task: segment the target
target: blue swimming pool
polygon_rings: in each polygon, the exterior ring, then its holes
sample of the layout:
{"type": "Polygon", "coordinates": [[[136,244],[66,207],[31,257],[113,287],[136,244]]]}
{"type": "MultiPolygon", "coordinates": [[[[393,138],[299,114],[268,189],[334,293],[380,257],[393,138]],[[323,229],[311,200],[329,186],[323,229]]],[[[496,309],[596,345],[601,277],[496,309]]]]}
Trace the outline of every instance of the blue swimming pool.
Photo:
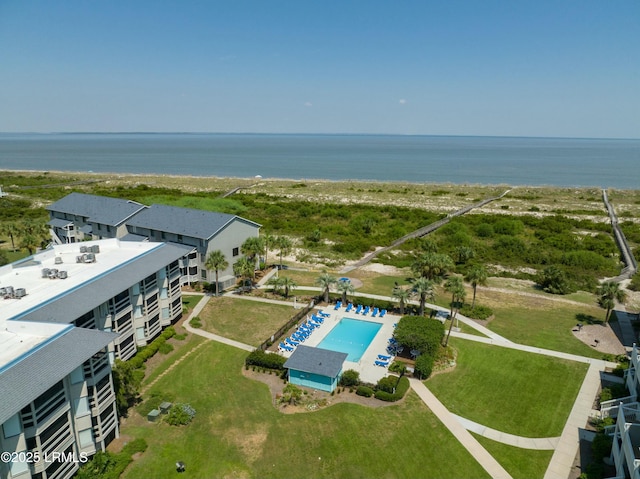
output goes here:
{"type": "Polygon", "coordinates": [[[349,318],[343,318],[316,347],[349,354],[346,361],[358,362],[382,326],[381,323],[372,322],[349,318]]]}

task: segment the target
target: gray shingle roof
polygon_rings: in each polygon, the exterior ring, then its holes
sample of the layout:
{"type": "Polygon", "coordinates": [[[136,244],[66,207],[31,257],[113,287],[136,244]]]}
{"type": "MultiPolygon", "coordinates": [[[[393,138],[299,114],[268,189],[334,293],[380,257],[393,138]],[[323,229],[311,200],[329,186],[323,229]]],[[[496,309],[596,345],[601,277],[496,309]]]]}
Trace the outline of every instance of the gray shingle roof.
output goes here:
{"type": "Polygon", "coordinates": [[[81,286],[37,307],[10,319],[16,319],[34,321],[48,321],[60,323],[69,323],[118,294],[131,285],[142,280],[166,265],[182,257],[192,251],[193,247],[170,243],[159,243],[157,247],[145,254],[85,283],[81,286]]]}
{"type": "Polygon", "coordinates": [[[286,368],[324,376],[332,378],[336,377],[342,369],[344,362],[348,356],[348,354],[329,350],[301,345],[299,345],[285,363],[284,366],[286,368]]]}
{"type": "Polygon", "coordinates": [[[89,220],[94,222],[113,226],[117,226],[123,223],[130,217],[137,212],[145,208],[145,206],[129,200],[78,193],[74,192],[48,206],[46,210],[76,215],[89,218],[89,220]]]}
{"type": "Polygon", "coordinates": [[[116,338],[118,334],[72,327],[62,335],[53,338],[47,343],[36,349],[29,355],[13,364],[6,366],[0,374],[0,391],[2,395],[0,402],[0,425],[63,378],[69,374],[94,354],[101,350],[116,338]]]}
{"type": "Polygon", "coordinates": [[[202,239],[209,239],[215,235],[233,221],[238,220],[259,228],[258,224],[234,215],[193,209],[154,204],[137,214],[127,222],[127,225],[202,239]]]}

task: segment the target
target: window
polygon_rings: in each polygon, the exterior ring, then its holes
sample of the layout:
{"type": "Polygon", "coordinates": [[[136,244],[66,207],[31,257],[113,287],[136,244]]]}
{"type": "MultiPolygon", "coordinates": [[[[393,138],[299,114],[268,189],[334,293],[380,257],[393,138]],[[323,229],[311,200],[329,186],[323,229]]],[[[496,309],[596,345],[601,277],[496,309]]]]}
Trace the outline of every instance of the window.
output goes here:
{"type": "Polygon", "coordinates": [[[85,396],[74,400],[75,412],[75,416],[78,417],[84,416],[90,413],[89,403],[88,398],[85,396]]]}
{"type": "Polygon", "coordinates": [[[22,430],[19,417],[19,413],[17,413],[7,420],[2,426],[4,433],[5,439],[15,436],[21,433],[22,430]]]}
{"type": "Polygon", "coordinates": [[[111,230],[111,226],[107,225],[106,228],[108,233],[109,232],[110,234],[111,230]]]}
{"type": "Polygon", "coordinates": [[[83,369],[81,365],[79,367],[72,371],[70,375],[71,382],[72,384],[76,384],[82,382],[84,379],[83,369]]]}
{"type": "Polygon", "coordinates": [[[201,272],[201,276],[203,280],[206,280],[207,278],[207,271],[204,269],[202,269],[201,272]]]}
{"type": "Polygon", "coordinates": [[[141,305],[136,305],[134,311],[134,316],[135,318],[139,318],[143,316],[143,312],[142,307],[141,305]]]}
{"type": "Polygon", "coordinates": [[[164,308],[163,307],[161,311],[162,315],[162,319],[169,319],[170,317],[170,315],[169,308],[167,307],[164,308]]]}
{"type": "MultiPolygon", "coordinates": [[[[29,464],[27,461],[23,462],[16,461],[11,463],[10,469],[12,477],[15,477],[28,471],[29,469],[29,464]]],[[[24,451],[20,451],[18,457],[22,456],[23,458],[27,452],[25,449],[24,451]]]]}
{"type": "Polygon", "coordinates": [[[136,328],[136,339],[139,340],[144,340],[145,338],[145,332],[144,327],[138,327],[140,328],[136,328]]]}
{"type": "Polygon", "coordinates": [[[161,233],[161,238],[162,240],[166,240],[166,234],[163,230],[161,233]]]}
{"type": "Polygon", "coordinates": [[[92,429],[86,429],[78,432],[78,434],[80,446],[82,448],[88,447],[94,444],[94,439],[92,429]]]}
{"type": "Polygon", "coordinates": [[[232,256],[233,255],[235,257],[239,255],[239,248],[237,247],[235,248],[233,248],[232,256]]]}
{"type": "Polygon", "coordinates": [[[178,234],[177,237],[177,241],[179,242],[183,242],[183,235],[178,234]]]}
{"type": "MultiPolygon", "coordinates": [[[[166,287],[162,287],[160,291],[160,299],[167,299],[168,297],[168,290],[166,287]]],[[[206,279],[206,278],[207,277],[203,278],[206,279]]]]}

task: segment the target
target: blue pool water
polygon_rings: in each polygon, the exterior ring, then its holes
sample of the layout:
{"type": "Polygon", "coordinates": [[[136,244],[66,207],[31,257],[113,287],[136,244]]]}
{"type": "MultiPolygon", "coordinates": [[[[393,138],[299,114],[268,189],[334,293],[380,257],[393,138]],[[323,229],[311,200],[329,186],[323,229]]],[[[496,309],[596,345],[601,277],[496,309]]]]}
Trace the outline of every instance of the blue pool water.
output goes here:
{"type": "Polygon", "coordinates": [[[373,322],[347,318],[343,318],[320,343],[316,347],[349,354],[346,361],[358,362],[383,324],[373,322]]]}

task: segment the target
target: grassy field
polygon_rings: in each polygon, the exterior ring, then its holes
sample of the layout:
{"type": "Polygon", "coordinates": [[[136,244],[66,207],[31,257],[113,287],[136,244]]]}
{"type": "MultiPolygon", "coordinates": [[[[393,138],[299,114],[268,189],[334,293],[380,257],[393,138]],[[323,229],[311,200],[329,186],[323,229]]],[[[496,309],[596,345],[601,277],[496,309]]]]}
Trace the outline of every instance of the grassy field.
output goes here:
{"type": "Polygon", "coordinates": [[[505,469],[515,479],[539,479],[543,478],[554,451],[542,450],[535,450],[523,449],[496,442],[478,435],[472,433],[480,443],[505,469]]]}
{"type": "Polygon", "coordinates": [[[458,352],[456,368],[451,372],[434,376],[426,382],[427,386],[451,412],[471,420],[506,433],[528,437],[554,437],[560,435],[587,370],[587,364],[568,361],[454,338],[451,343],[458,352]]]}
{"type": "Polygon", "coordinates": [[[219,297],[212,298],[199,315],[202,321],[204,330],[257,347],[283,325],[296,313],[293,307],[289,306],[259,302],[237,298],[219,297]]]}
{"type": "Polygon", "coordinates": [[[123,478],[173,477],[175,461],[182,460],[187,466],[182,478],[224,477],[243,478],[352,478],[356,477],[431,478],[488,477],[484,471],[411,391],[401,404],[376,409],[343,403],[312,413],[282,414],[273,407],[268,389],[264,384],[244,378],[240,373],[246,353],[217,343],[208,343],[185,360],[180,368],[165,375],[149,392],[160,396],[167,390],[175,401],[190,403],[197,411],[195,419],[189,426],[173,427],[164,423],[152,424],[134,412],[121,429],[122,434],[132,438],[143,437],[149,445],[148,450],[127,469],[123,478]]]}

